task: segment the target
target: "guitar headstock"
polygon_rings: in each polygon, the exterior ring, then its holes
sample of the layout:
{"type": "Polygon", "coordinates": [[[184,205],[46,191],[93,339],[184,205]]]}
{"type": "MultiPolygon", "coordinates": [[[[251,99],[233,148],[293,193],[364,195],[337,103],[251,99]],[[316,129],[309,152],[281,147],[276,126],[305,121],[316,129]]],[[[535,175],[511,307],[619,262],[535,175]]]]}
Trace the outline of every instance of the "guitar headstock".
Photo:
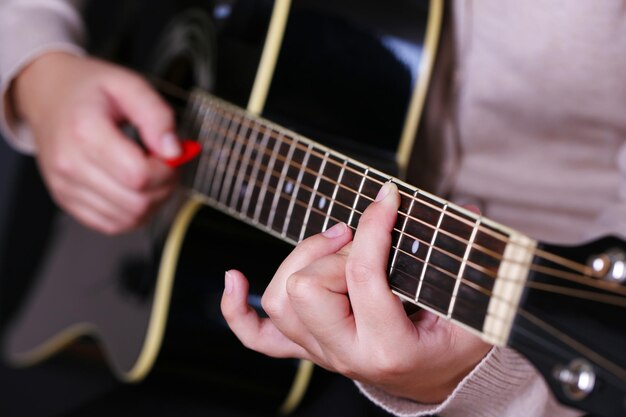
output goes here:
{"type": "Polygon", "coordinates": [[[608,237],[580,246],[568,247],[539,243],[528,280],[510,336],[509,345],[527,357],[543,375],[556,397],[563,403],[603,417],[626,416],[626,332],[624,328],[626,321],[626,243],[614,237],[608,237]]]}

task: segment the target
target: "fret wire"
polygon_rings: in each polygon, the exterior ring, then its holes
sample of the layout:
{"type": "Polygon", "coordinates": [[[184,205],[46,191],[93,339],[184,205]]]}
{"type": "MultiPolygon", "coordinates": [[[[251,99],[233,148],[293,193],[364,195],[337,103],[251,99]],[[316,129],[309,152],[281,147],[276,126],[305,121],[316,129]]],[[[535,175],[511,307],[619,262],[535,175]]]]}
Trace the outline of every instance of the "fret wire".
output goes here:
{"type": "Polygon", "coordinates": [[[452,296],[447,315],[448,318],[450,318],[452,314],[461,282],[465,267],[468,261],[469,256],[480,222],[481,217],[477,218],[467,245],[461,263],[453,291],[452,296]]]}
{"type": "Polygon", "coordinates": [[[332,196],[330,200],[322,231],[327,230],[329,218],[332,212],[332,208],[336,200],[337,192],[338,194],[339,185],[341,182],[347,166],[348,161],[344,159],[340,172],[339,176],[334,188],[332,196]]]}
{"type": "MultiPolygon", "coordinates": [[[[195,142],[200,146],[201,151],[204,145],[201,141],[199,136],[201,124],[204,122],[204,118],[200,119],[199,114],[201,107],[198,102],[198,100],[192,97],[188,101],[182,116],[176,132],[178,138],[194,138],[195,142]],[[203,122],[198,125],[198,120],[202,120],[203,122]]],[[[184,186],[193,188],[198,177],[197,175],[202,153],[201,153],[183,169],[183,175],[181,175],[181,182],[184,186]]]]}
{"type": "MultiPolygon", "coordinates": [[[[406,233],[406,226],[408,222],[409,216],[412,210],[415,200],[417,196],[418,190],[416,190],[413,195],[412,199],[407,212],[408,215],[404,217],[404,221],[400,230],[400,236],[397,244],[397,248],[401,248],[402,241],[406,233]]],[[[398,252],[395,250],[393,255],[389,271],[390,276],[395,264],[398,252]]]]}
{"type": "Polygon", "coordinates": [[[214,117],[210,124],[204,127],[209,131],[206,134],[207,152],[205,156],[204,171],[204,175],[198,189],[203,192],[208,192],[210,185],[210,180],[212,179],[211,170],[215,167],[212,163],[213,155],[216,150],[216,143],[219,132],[219,128],[226,120],[222,110],[216,108],[214,112],[214,117]]]}
{"type": "MultiPolygon", "coordinates": [[[[295,151],[296,147],[293,145],[298,142],[294,139],[289,148],[288,153],[285,159],[285,163],[283,165],[280,176],[278,180],[277,189],[282,190],[286,176],[288,170],[291,164],[291,160],[295,151]]],[[[278,202],[280,195],[276,193],[273,199],[269,216],[268,227],[272,228],[278,202]]]]}
{"type": "MultiPolygon", "coordinates": [[[[444,268],[434,264],[430,263],[424,259],[407,252],[401,248],[396,246],[391,245],[391,248],[396,251],[407,256],[417,262],[421,262],[424,268],[428,266],[447,276],[451,278],[456,278],[456,274],[444,268]]],[[[481,293],[488,296],[492,296],[501,299],[501,297],[497,297],[492,291],[485,287],[482,287],[481,285],[465,279],[461,279],[461,282],[471,288],[472,288],[481,293]]],[[[402,269],[397,269],[394,271],[409,277],[415,277],[409,273],[402,269]]],[[[428,280],[423,282],[427,285],[429,284],[428,280]]],[[[508,303],[507,300],[502,299],[504,303],[508,303]]],[[[501,277],[498,279],[506,279],[501,277]]]]}
{"type": "MultiPolygon", "coordinates": [[[[337,186],[342,187],[342,184],[340,183],[343,172],[343,170],[340,174],[339,182],[335,183],[335,189],[333,195],[335,197],[331,197],[331,204],[337,203],[348,209],[352,208],[341,202],[336,200],[337,186]]],[[[408,218],[412,219],[430,228],[434,228],[434,226],[419,219],[414,218],[413,216],[409,216],[405,213],[399,212],[398,214],[406,216],[405,219],[408,218]]],[[[439,252],[443,253],[451,258],[456,260],[461,261],[461,258],[444,250],[436,246],[433,248],[439,252]]],[[[463,243],[467,243],[468,242],[448,232],[444,229],[439,229],[439,231],[450,236],[463,243]]],[[[431,245],[430,243],[416,237],[411,234],[404,232],[403,236],[405,235],[410,237],[423,243],[430,247],[431,245]]],[[[489,251],[485,248],[480,245],[475,244],[474,247],[482,250],[483,252],[487,253],[489,252],[494,253],[495,257],[499,257],[499,254],[489,251]]],[[[491,271],[486,270],[477,265],[476,264],[475,268],[481,272],[491,276],[491,271]]],[[[354,190],[348,187],[343,186],[344,189],[354,192],[354,190]]],[[[327,225],[328,214],[326,214],[326,219],[324,231],[327,225]]],[[[269,174],[278,174],[276,171],[272,170],[269,174]]],[[[321,177],[334,182],[327,177],[323,176],[321,177]]],[[[333,209],[329,205],[329,207],[328,213],[333,209]]],[[[361,194],[364,197],[369,198],[367,195],[361,194]]],[[[297,164],[291,164],[294,166],[300,166],[297,164]]],[[[363,214],[357,210],[357,214],[363,214]]],[[[412,203],[417,200],[411,199],[412,203]]],[[[419,193],[419,189],[415,192],[419,193]]],[[[281,159],[279,155],[278,159],[281,159]]],[[[447,212],[448,215],[451,212],[447,212]]],[[[493,275],[492,278],[496,278],[493,275]]]]}
{"type": "MultiPolygon", "coordinates": [[[[507,238],[503,235],[501,233],[503,232],[497,232],[493,231],[490,229],[483,229],[481,226],[481,229],[485,230],[485,233],[494,237],[499,240],[503,241],[503,238],[505,242],[507,238]],[[499,233],[501,234],[493,234],[495,233],[499,233]]],[[[512,243],[514,243],[518,246],[523,247],[529,247],[526,245],[521,245],[515,242],[512,243]]],[[[467,220],[466,222],[465,219],[461,219],[462,222],[467,224],[467,220]]],[[[571,263],[575,266],[572,268],[575,268],[579,266],[574,263],[571,263]]],[[[544,251],[537,251],[533,253],[537,253],[542,252],[544,251]]],[[[455,216],[453,215],[453,217],[457,217],[455,216]]]]}
{"type": "MultiPolygon", "coordinates": [[[[467,280],[461,279],[465,284],[489,296],[494,296],[488,289],[481,287],[477,284],[467,280]]],[[[410,258],[423,263],[427,265],[427,261],[424,260],[405,251],[399,246],[391,246],[395,251],[404,254],[410,258]]],[[[432,268],[442,273],[451,277],[456,277],[453,273],[442,268],[436,265],[428,264],[432,268]]],[[[304,207],[310,208],[319,214],[323,214],[323,212],[301,201],[296,200],[297,203],[304,207]]],[[[280,190],[269,187],[269,192],[277,192],[280,190]]],[[[394,229],[396,231],[405,235],[410,235],[400,230],[394,229]]],[[[342,221],[332,216],[331,216],[329,217],[336,221],[342,221]]],[[[404,270],[397,269],[396,271],[400,273],[404,273],[404,270]]],[[[455,255],[445,252],[449,256],[453,257],[455,255]]],[[[508,301],[504,300],[502,301],[508,304],[508,301]]],[[[435,246],[434,249],[441,250],[435,246]]],[[[426,282],[427,286],[431,283],[426,282]]],[[[354,229],[356,227],[348,226],[354,229]]],[[[471,261],[467,263],[471,265],[471,261]]],[[[287,195],[281,191],[282,194],[287,195]]],[[[272,172],[276,174],[276,171],[272,172]]]]}
{"type": "Polygon", "coordinates": [[[225,124],[228,126],[230,122],[223,110],[220,108],[220,114],[217,115],[219,121],[216,127],[211,130],[210,135],[211,151],[208,156],[206,175],[201,189],[204,194],[209,195],[212,186],[212,182],[215,178],[216,171],[218,168],[218,161],[219,155],[223,141],[223,137],[220,132],[225,124]]]}
{"type": "MultiPolygon", "coordinates": [[[[498,298],[504,303],[512,306],[512,303],[494,294],[489,290],[480,286],[473,282],[462,279],[460,280],[470,287],[488,296],[498,298]]],[[[391,249],[404,254],[409,257],[426,265],[428,262],[405,251],[400,247],[392,245],[391,249]]],[[[436,265],[429,264],[429,266],[446,275],[452,277],[456,277],[453,273],[443,268],[436,265]]],[[[271,193],[281,193],[281,195],[287,196],[289,195],[277,189],[268,186],[268,191],[271,193]]],[[[229,209],[223,204],[214,200],[216,204],[226,209],[229,209]]],[[[304,207],[305,207],[305,202],[297,200],[296,203],[304,207]]],[[[312,206],[312,210],[313,210],[320,214],[324,213],[312,206]]],[[[396,272],[406,274],[406,272],[400,269],[396,269],[396,272]]],[[[331,216],[332,219],[338,222],[342,220],[331,216]]],[[[434,286],[434,284],[426,281],[426,285],[434,286]]],[[[421,305],[420,300],[415,300],[417,304],[421,305]]],[[[357,229],[353,226],[348,226],[354,230],[357,229]]],[[[438,314],[443,315],[442,313],[438,312],[438,314]]],[[[499,278],[503,280],[503,277],[499,278]]]]}
{"type": "MultiPolygon", "coordinates": [[[[467,224],[467,220],[453,213],[449,212],[452,218],[455,218],[462,222],[467,224]]],[[[441,209],[425,201],[419,201],[420,204],[431,207],[438,211],[441,209]]],[[[451,234],[444,230],[441,230],[441,232],[447,234],[454,239],[463,242],[464,240],[455,235],[451,234]]],[[[497,257],[501,255],[480,246],[480,248],[490,255],[493,254],[497,257]]],[[[348,166],[343,166],[342,169],[346,169],[356,173],[361,174],[356,171],[348,166]]],[[[493,232],[487,228],[485,233],[493,236],[493,232]]],[[[413,220],[417,221],[424,224],[424,222],[411,216],[413,220]]],[[[502,236],[497,235],[499,236],[495,236],[498,240],[502,240],[502,236]]],[[[377,182],[382,184],[382,182],[375,179],[372,181],[377,182]]],[[[344,186],[343,187],[344,188],[354,192],[355,191],[344,186]]],[[[410,195],[403,192],[400,192],[407,196],[412,197],[410,195]]],[[[331,160],[331,163],[334,163],[338,165],[336,162],[331,160]]],[[[427,226],[432,228],[432,225],[426,224],[427,226]]],[[[325,224],[325,228],[328,222],[326,219],[325,224]]],[[[301,148],[301,145],[297,144],[295,145],[301,148]]],[[[276,132],[270,132],[271,135],[276,132]]],[[[400,215],[404,215],[404,213],[399,213],[400,215]]],[[[371,200],[371,198],[364,196],[365,197],[371,200]]],[[[342,187],[342,183],[338,186],[342,187]]],[[[480,228],[484,231],[486,229],[480,228]]]]}
{"type": "MultiPolygon", "coordinates": [[[[265,152],[257,152],[254,164],[250,177],[250,179],[254,178],[256,184],[258,174],[260,169],[265,152]]],[[[253,194],[254,186],[250,187],[250,180],[248,183],[248,187],[246,190],[246,194],[242,208],[242,213],[247,213],[248,211],[250,200],[253,194]]],[[[269,130],[266,128],[261,141],[260,149],[266,149],[269,139],[269,130]]]]}
{"type": "MultiPolygon", "coordinates": [[[[256,144],[259,132],[255,127],[256,121],[253,121],[250,127],[251,135],[245,144],[245,152],[237,174],[237,178],[231,198],[230,206],[237,207],[237,203],[241,195],[246,171],[250,164],[250,160],[256,144]]],[[[247,187],[244,191],[245,196],[247,193],[247,187]]]]}
{"type": "MultiPolygon", "coordinates": [[[[464,284],[469,286],[484,295],[501,301],[510,308],[516,306],[509,300],[495,294],[491,291],[476,284],[470,281],[463,282],[464,284]]],[[[411,300],[418,305],[427,307],[442,317],[450,319],[445,313],[434,309],[430,306],[420,301],[411,300]]],[[[433,282],[425,281],[424,284],[441,292],[444,290],[433,282]]],[[[432,266],[445,275],[454,276],[454,274],[448,271],[434,265],[432,266]]],[[[490,316],[494,317],[500,320],[504,320],[504,318],[499,316],[494,316],[487,311],[485,317],[490,316]]],[[[411,275],[406,273],[407,272],[399,268],[398,273],[411,277],[411,275]]],[[[424,261],[418,258],[417,260],[422,262],[424,261]]],[[[393,246],[392,249],[396,249],[393,246]]]]}
{"type": "MultiPolygon", "coordinates": [[[[487,231],[486,233],[491,235],[494,236],[492,231],[490,229],[486,229],[487,231]]],[[[500,235],[495,235],[495,237],[501,240],[502,240],[502,236],[500,235]]],[[[467,222],[463,219],[460,220],[465,223],[467,222]]],[[[520,246],[527,246],[525,245],[517,245],[520,246]]],[[[457,217],[453,215],[452,217],[457,217]]],[[[424,202],[421,203],[424,204],[424,202]]]]}
{"type": "MultiPolygon", "coordinates": [[[[399,212],[400,215],[404,215],[405,217],[413,220],[430,228],[434,228],[434,226],[421,220],[407,214],[399,212]]],[[[434,249],[456,260],[460,261],[462,259],[453,254],[448,253],[435,245],[434,249]]],[[[463,239],[461,239],[445,230],[440,228],[439,232],[446,234],[463,243],[468,243],[463,239]]],[[[352,209],[341,202],[336,200],[336,190],[333,194],[335,197],[331,197],[331,204],[337,203],[348,209],[352,209]]],[[[474,246],[486,253],[493,253],[495,257],[499,257],[499,254],[490,251],[480,245],[475,244],[474,246]]],[[[429,243],[410,234],[404,232],[402,236],[406,235],[427,245],[430,246],[429,243]]],[[[490,276],[491,271],[485,270],[481,266],[476,266],[476,269],[490,276]]],[[[342,188],[341,179],[336,183],[335,188],[337,188],[337,185],[342,188]]],[[[348,187],[343,186],[343,188],[354,192],[354,190],[348,187]]],[[[327,227],[328,213],[326,216],[326,221],[324,229],[327,227]]],[[[412,204],[416,201],[413,197],[411,200],[412,204]]],[[[334,182],[325,176],[321,177],[334,182]]],[[[332,209],[332,207],[329,207],[329,214],[332,209]]],[[[362,194],[364,197],[369,198],[367,195],[362,194]]],[[[294,166],[298,166],[298,164],[294,164],[294,166]]],[[[269,174],[276,173],[274,171],[269,174]]],[[[419,193],[419,189],[415,192],[419,193]]]]}
{"type": "Polygon", "coordinates": [[[272,153],[268,165],[268,169],[265,174],[263,184],[260,193],[261,199],[257,205],[255,212],[254,221],[258,223],[263,203],[265,199],[266,192],[271,174],[272,174],[276,159],[277,159],[278,151],[283,142],[282,140],[282,136],[279,136],[274,145],[272,153]]]}
{"type": "Polygon", "coordinates": [[[355,210],[356,210],[356,206],[358,203],[359,198],[361,195],[364,182],[369,172],[369,168],[366,168],[366,169],[363,175],[357,192],[356,193],[351,209],[351,213],[347,225],[351,225],[355,210]]]}
{"type": "MultiPolygon", "coordinates": [[[[465,279],[461,279],[462,283],[486,296],[499,300],[506,305],[510,307],[516,306],[509,300],[495,294],[492,291],[473,282],[465,279]]],[[[442,267],[432,264],[430,264],[425,260],[411,254],[398,247],[392,245],[390,249],[396,250],[421,263],[425,266],[422,268],[430,267],[447,276],[453,278],[457,276],[450,271],[442,267]]],[[[424,284],[435,288],[442,291],[441,287],[436,286],[433,282],[424,281],[424,284]]],[[[409,277],[413,277],[413,275],[408,273],[404,270],[400,269],[396,269],[395,271],[409,277]]],[[[421,307],[425,305],[417,299],[412,300],[421,307]]],[[[436,310],[432,310],[443,317],[447,317],[446,314],[436,310]]],[[[497,279],[507,279],[504,277],[500,277],[497,279]]],[[[430,305],[428,309],[431,309],[430,305]]],[[[498,317],[500,319],[504,318],[498,317]]]]}
{"type": "Polygon", "coordinates": [[[415,298],[415,301],[418,301],[425,275],[428,265],[437,234],[447,208],[447,204],[445,204],[440,214],[436,228],[434,230],[430,245],[428,249],[423,269],[422,269],[415,298]]]}
{"type": "Polygon", "coordinates": [[[309,144],[302,163],[301,163],[297,178],[295,184],[291,197],[285,220],[281,234],[282,236],[286,236],[291,217],[293,210],[295,200],[298,194],[299,190],[305,170],[306,165],[307,166],[310,155],[312,144],[309,144]]]}
{"type": "MultiPolygon", "coordinates": [[[[189,138],[196,138],[196,140],[200,145],[202,150],[205,144],[202,141],[200,136],[202,124],[205,124],[205,118],[200,118],[199,115],[201,107],[197,98],[192,97],[189,102],[188,106],[189,110],[186,109],[183,115],[184,120],[182,130],[182,135],[189,138]],[[198,123],[199,119],[202,122],[198,123]]],[[[195,161],[195,171],[192,179],[191,188],[194,189],[197,181],[199,168],[202,157],[202,152],[195,161]]]]}
{"type": "Polygon", "coordinates": [[[241,149],[246,141],[239,141],[240,136],[244,138],[248,130],[248,121],[245,117],[237,130],[235,130],[232,150],[229,152],[230,156],[228,164],[225,173],[225,178],[223,182],[222,189],[220,194],[219,201],[223,200],[228,201],[229,194],[231,190],[231,185],[235,175],[234,172],[236,170],[237,164],[240,161],[239,156],[241,152],[241,149]]]}
{"type": "MultiPolygon", "coordinates": [[[[489,228],[481,228],[481,232],[491,236],[503,242],[525,248],[529,248],[528,246],[515,242],[509,241],[508,235],[504,232],[497,232],[489,228]]],[[[222,107],[227,108],[233,113],[243,115],[247,114],[245,111],[231,104],[212,96],[209,98],[222,107]]],[[[451,217],[467,225],[472,225],[472,222],[468,222],[468,220],[455,214],[450,212],[451,217]]],[[[278,127],[275,133],[284,136],[289,140],[293,140],[295,139],[284,135],[282,127],[278,127]]],[[[422,200],[420,203],[439,211],[440,208],[422,200]]],[[[360,172],[353,168],[348,166],[346,169],[358,175],[362,175],[360,172]]],[[[264,123],[268,126],[277,126],[270,122],[263,120],[264,123]]],[[[364,167],[366,166],[355,161],[351,161],[356,165],[364,167]]],[[[401,194],[411,198],[411,195],[404,192],[400,191],[401,194]]],[[[383,182],[376,180],[373,181],[381,185],[384,183],[383,182]]],[[[296,146],[300,147],[303,151],[303,145],[297,144],[296,146]]],[[[321,157],[323,154],[316,154],[315,156],[321,157]]],[[[336,162],[331,160],[331,164],[336,162]]]]}
{"type": "Polygon", "coordinates": [[[201,143],[202,145],[202,152],[198,166],[194,183],[194,189],[199,190],[203,181],[208,176],[200,174],[207,170],[208,159],[208,155],[210,151],[209,140],[209,131],[208,127],[214,122],[217,116],[217,111],[211,111],[210,106],[204,106],[204,114],[202,117],[202,122],[200,126],[200,131],[199,135],[202,139],[201,143]]]}
{"type": "MultiPolygon", "coordinates": [[[[479,286],[478,284],[462,279],[462,282],[471,287],[489,296],[496,297],[487,289],[479,286]]],[[[391,245],[391,248],[415,260],[426,264],[426,261],[405,251],[399,247],[391,245]]],[[[455,276],[453,273],[443,268],[436,265],[429,264],[431,267],[444,274],[451,277],[455,276]]],[[[296,200],[297,203],[304,207],[310,207],[302,201],[296,200]]],[[[214,200],[216,204],[227,209],[229,209],[224,204],[214,200]]],[[[278,193],[280,190],[269,187],[269,191],[278,193]]],[[[322,214],[323,212],[313,207],[312,210],[316,211],[317,213],[322,214]]],[[[400,269],[396,269],[397,272],[406,274],[406,272],[400,269]]],[[[331,216],[332,220],[340,221],[342,220],[331,216]]],[[[508,300],[501,300],[505,303],[510,304],[508,300]]],[[[280,192],[285,196],[289,195],[281,191],[280,192]]],[[[432,283],[426,282],[427,285],[433,285],[432,283]]],[[[353,229],[357,229],[353,226],[348,226],[353,229]]],[[[393,230],[397,231],[399,230],[395,229],[393,230]]]]}
{"type": "MultiPolygon", "coordinates": [[[[467,243],[466,240],[449,232],[442,228],[441,232],[454,239],[462,243],[467,243]]],[[[467,220],[448,210],[448,214],[451,218],[456,219],[463,223],[471,225],[473,223],[467,223],[467,220]]],[[[424,200],[418,200],[418,203],[426,207],[430,207],[439,212],[440,212],[440,208],[424,200]]],[[[422,220],[409,215],[410,219],[425,225],[430,228],[434,226],[427,223],[422,220]]],[[[358,190],[355,190],[341,183],[338,184],[340,188],[350,192],[358,193],[358,190]]],[[[488,254],[492,256],[498,256],[500,255],[481,246],[482,249],[488,254]]],[[[353,169],[352,170],[349,165],[345,166],[346,170],[357,174],[360,176],[364,175],[353,169]]],[[[361,196],[373,202],[372,198],[361,193],[361,196]]],[[[409,198],[415,198],[411,195],[403,192],[400,194],[406,196],[409,198]]],[[[382,182],[375,179],[370,179],[374,182],[382,184],[382,182]]],[[[493,234],[485,231],[482,227],[481,231],[493,236],[493,234]]],[[[279,155],[278,160],[284,161],[286,160],[279,155]]],[[[334,182],[334,180],[326,177],[323,178],[334,182]]],[[[399,212],[399,215],[406,216],[407,214],[399,212]]],[[[298,144],[296,148],[302,148],[298,144]]],[[[422,191],[415,189],[418,193],[422,191]]],[[[299,166],[291,164],[297,168],[299,166]]],[[[331,160],[331,163],[337,164],[331,160]]],[[[502,240],[501,238],[497,238],[498,240],[502,240]]]]}
{"type": "Polygon", "coordinates": [[[329,156],[329,152],[325,152],[314,184],[306,211],[302,227],[299,236],[299,241],[303,240],[313,204],[315,200],[315,197],[318,192],[319,185],[321,181],[321,177],[320,174],[323,173],[329,156]]]}
{"type": "MultiPolygon", "coordinates": [[[[496,232],[490,229],[481,228],[481,231],[503,242],[515,244],[521,246],[517,243],[508,241],[508,237],[500,232],[496,232]]],[[[222,101],[220,106],[229,108],[231,112],[241,116],[247,115],[243,110],[222,101]]],[[[471,225],[473,224],[466,219],[459,216],[452,212],[449,212],[451,217],[467,225],[471,225]]],[[[286,139],[285,144],[296,139],[284,135],[281,128],[281,132],[272,130],[271,134],[276,137],[274,134],[281,135],[286,139]]],[[[421,204],[439,211],[442,210],[438,207],[425,201],[420,201],[421,204]]],[[[360,176],[364,174],[349,166],[345,166],[346,170],[350,171],[360,176]]],[[[305,150],[305,146],[296,142],[296,147],[302,150],[305,150]]],[[[400,191],[400,194],[410,198],[412,198],[411,194],[400,191]]],[[[271,128],[272,122],[262,120],[266,125],[271,128]]],[[[355,161],[350,161],[356,165],[360,165],[368,169],[371,169],[355,161]]],[[[373,180],[374,182],[382,185],[384,182],[374,179],[373,180]]],[[[316,153],[314,156],[323,157],[322,153],[316,153]]],[[[221,100],[215,98],[211,98],[216,102],[220,102],[221,100]]],[[[355,192],[357,191],[344,187],[342,188],[355,192]]],[[[330,162],[339,166],[335,161],[331,160],[330,162]]],[[[458,239],[459,238],[451,234],[451,237],[458,239]]]]}
{"type": "Polygon", "coordinates": [[[217,153],[216,167],[210,191],[211,197],[219,201],[219,196],[220,188],[223,184],[223,180],[227,164],[232,152],[228,150],[232,146],[234,139],[230,136],[234,128],[235,134],[240,126],[239,122],[237,122],[236,118],[230,118],[228,122],[228,127],[224,136],[220,147],[217,153]]]}

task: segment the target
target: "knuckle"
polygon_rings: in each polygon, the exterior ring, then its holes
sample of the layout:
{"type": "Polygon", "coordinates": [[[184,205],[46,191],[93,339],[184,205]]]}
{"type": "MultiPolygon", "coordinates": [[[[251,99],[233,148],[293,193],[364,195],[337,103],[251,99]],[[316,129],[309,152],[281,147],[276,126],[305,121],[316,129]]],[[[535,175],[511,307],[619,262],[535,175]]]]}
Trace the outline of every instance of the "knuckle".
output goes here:
{"type": "Polygon", "coordinates": [[[114,235],[121,234],[126,232],[131,231],[139,227],[142,223],[142,219],[138,216],[132,215],[126,212],[124,216],[120,218],[116,219],[114,226],[113,224],[112,232],[114,235]]]}
{"type": "Polygon", "coordinates": [[[107,236],[114,236],[119,235],[123,231],[119,226],[111,224],[104,224],[99,227],[101,233],[102,233],[107,236]]]}
{"type": "Polygon", "coordinates": [[[136,216],[130,216],[124,220],[120,226],[119,231],[120,233],[130,231],[136,229],[143,224],[143,217],[139,215],[134,215],[136,216]]]}
{"type": "Polygon", "coordinates": [[[316,236],[311,236],[303,240],[298,243],[297,244],[293,252],[302,252],[306,253],[309,249],[310,250],[316,240],[316,236]]]}
{"type": "Polygon", "coordinates": [[[299,301],[308,299],[313,290],[315,284],[315,280],[310,275],[300,271],[295,273],[294,273],[288,277],[286,287],[287,294],[291,300],[292,299],[299,301]]]}
{"type": "Polygon", "coordinates": [[[144,195],[140,195],[134,203],[133,206],[133,211],[134,215],[133,218],[139,220],[143,218],[151,209],[152,205],[152,201],[149,197],[144,195]]]}
{"type": "Polygon", "coordinates": [[[360,282],[367,281],[370,276],[375,272],[371,266],[366,262],[362,259],[347,258],[346,267],[346,274],[349,279],[356,282],[360,282]]]}
{"type": "Polygon", "coordinates": [[[280,318],[283,310],[283,305],[281,301],[276,297],[266,292],[262,297],[261,302],[262,307],[266,314],[271,318],[280,318]]]}
{"type": "Polygon", "coordinates": [[[69,133],[79,144],[84,143],[89,143],[92,136],[92,123],[89,117],[86,117],[85,115],[78,112],[74,112],[70,117],[70,121],[68,125],[69,133]]]}
{"type": "Polygon", "coordinates": [[[118,234],[126,232],[137,229],[141,224],[141,220],[137,218],[131,218],[123,223],[116,231],[116,234],[118,234]]]}
{"type": "Polygon", "coordinates": [[[62,154],[56,154],[53,158],[51,163],[53,171],[62,177],[72,177],[74,174],[74,165],[72,159],[67,157],[62,154]]]}
{"type": "Polygon", "coordinates": [[[379,226],[380,222],[375,215],[374,210],[375,206],[370,206],[365,210],[358,223],[358,227],[361,228],[365,227],[368,228],[379,226]]]}
{"type": "Polygon", "coordinates": [[[150,181],[150,176],[148,170],[134,167],[127,169],[126,175],[126,184],[132,189],[136,191],[144,191],[148,188],[150,181]]]}

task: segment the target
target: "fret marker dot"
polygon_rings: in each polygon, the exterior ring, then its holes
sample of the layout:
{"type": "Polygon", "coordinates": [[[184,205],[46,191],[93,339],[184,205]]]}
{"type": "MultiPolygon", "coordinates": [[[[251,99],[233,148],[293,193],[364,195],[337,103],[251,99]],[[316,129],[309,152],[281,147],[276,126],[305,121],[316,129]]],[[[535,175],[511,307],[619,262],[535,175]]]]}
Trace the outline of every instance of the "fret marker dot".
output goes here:
{"type": "Polygon", "coordinates": [[[319,209],[324,209],[326,205],[327,201],[325,197],[320,197],[319,202],[318,200],[318,205],[319,209]]]}
{"type": "Polygon", "coordinates": [[[285,191],[288,195],[289,194],[293,191],[294,187],[294,183],[292,181],[288,181],[285,186],[285,191]]]}
{"type": "Polygon", "coordinates": [[[419,248],[419,242],[418,240],[414,240],[414,241],[411,248],[411,252],[414,254],[416,254],[419,248]]]}

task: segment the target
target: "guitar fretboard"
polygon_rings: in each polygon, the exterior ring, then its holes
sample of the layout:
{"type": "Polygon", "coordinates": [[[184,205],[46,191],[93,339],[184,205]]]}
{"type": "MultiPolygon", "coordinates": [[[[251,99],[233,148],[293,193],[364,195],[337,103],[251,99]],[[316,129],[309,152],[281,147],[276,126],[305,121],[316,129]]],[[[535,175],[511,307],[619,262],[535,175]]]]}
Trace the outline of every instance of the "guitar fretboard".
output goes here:
{"type": "MultiPolygon", "coordinates": [[[[389,283],[394,292],[405,299],[482,334],[489,311],[495,283],[510,236],[506,229],[477,215],[366,166],[326,147],[202,92],[193,93],[187,116],[191,134],[202,142],[203,152],[195,165],[192,190],[210,205],[241,219],[279,238],[294,244],[339,222],[356,229],[361,215],[385,182],[394,180],[400,192],[401,203],[392,236],[392,247],[389,259],[389,283]]],[[[509,320],[509,313],[495,320],[509,320]]]]}

